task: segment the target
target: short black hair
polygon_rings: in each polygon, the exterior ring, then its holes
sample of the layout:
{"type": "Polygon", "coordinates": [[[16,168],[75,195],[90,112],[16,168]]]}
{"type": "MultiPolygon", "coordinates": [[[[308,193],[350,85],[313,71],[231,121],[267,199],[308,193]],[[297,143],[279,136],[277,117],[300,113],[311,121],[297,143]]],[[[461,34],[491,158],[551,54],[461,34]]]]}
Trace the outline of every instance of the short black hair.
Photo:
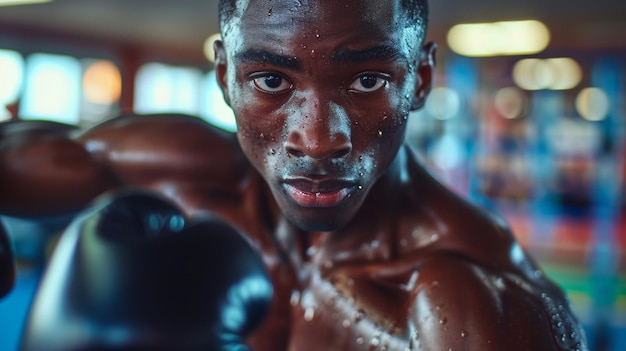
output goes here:
{"type": "MultiPolygon", "coordinates": [[[[408,15],[409,23],[418,26],[422,35],[422,41],[425,37],[428,23],[428,0],[401,0],[401,5],[408,15]]],[[[236,12],[237,8],[237,0],[219,0],[218,12],[220,28],[223,32],[227,26],[228,22],[232,19],[236,12]]]]}

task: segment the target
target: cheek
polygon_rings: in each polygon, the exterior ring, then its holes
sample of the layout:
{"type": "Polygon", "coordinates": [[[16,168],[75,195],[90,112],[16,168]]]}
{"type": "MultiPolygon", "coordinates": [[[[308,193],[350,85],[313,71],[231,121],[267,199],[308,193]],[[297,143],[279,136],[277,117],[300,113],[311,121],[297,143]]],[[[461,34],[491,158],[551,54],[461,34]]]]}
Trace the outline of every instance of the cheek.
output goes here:
{"type": "Polygon", "coordinates": [[[410,99],[397,93],[388,95],[385,100],[385,104],[378,103],[376,107],[372,106],[367,114],[364,114],[353,120],[353,126],[354,136],[353,143],[359,143],[358,147],[361,151],[361,156],[360,165],[362,169],[361,173],[372,174],[376,177],[387,168],[389,164],[393,161],[398,150],[404,141],[404,137],[410,105],[410,99]]]}
{"type": "MultiPolygon", "coordinates": [[[[257,169],[261,170],[268,167],[268,162],[271,163],[271,159],[275,158],[280,151],[280,145],[284,132],[284,121],[280,118],[265,112],[257,107],[252,108],[253,104],[243,105],[238,103],[233,105],[233,109],[235,113],[237,122],[237,136],[240,144],[244,152],[257,169]]],[[[244,95],[242,100],[245,101],[244,95]]]]}
{"type": "Polygon", "coordinates": [[[378,147],[384,147],[389,144],[403,139],[403,132],[406,125],[411,104],[411,98],[406,94],[400,94],[404,91],[394,90],[396,91],[389,91],[385,98],[376,100],[372,105],[367,107],[363,113],[352,121],[352,127],[361,142],[378,147]]]}

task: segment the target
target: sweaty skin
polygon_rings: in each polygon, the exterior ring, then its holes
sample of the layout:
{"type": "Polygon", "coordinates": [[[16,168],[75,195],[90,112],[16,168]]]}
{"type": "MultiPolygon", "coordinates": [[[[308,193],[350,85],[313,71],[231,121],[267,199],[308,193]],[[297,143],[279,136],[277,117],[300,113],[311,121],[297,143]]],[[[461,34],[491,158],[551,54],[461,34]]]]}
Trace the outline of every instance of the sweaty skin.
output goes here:
{"type": "Polygon", "coordinates": [[[298,350],[586,350],[584,336],[563,292],[550,281],[517,243],[503,221],[460,198],[432,177],[403,142],[408,112],[421,106],[430,88],[434,66],[435,45],[422,46],[419,33],[407,22],[398,3],[375,0],[319,1],[237,1],[241,9],[216,47],[218,81],[238,120],[237,136],[219,131],[193,117],[177,115],[121,116],[84,131],[33,122],[0,123],[0,212],[16,216],[53,215],[78,210],[103,191],[133,185],[160,192],[175,201],[189,217],[211,214],[233,223],[258,246],[276,289],[268,320],[247,341],[255,351],[298,350]]]}

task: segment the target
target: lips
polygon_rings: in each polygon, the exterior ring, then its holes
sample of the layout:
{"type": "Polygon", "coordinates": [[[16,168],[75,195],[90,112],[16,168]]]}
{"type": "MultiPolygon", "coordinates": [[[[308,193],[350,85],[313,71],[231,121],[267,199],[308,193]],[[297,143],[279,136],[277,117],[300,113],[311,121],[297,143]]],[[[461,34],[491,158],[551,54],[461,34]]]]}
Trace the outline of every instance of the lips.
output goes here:
{"type": "Polygon", "coordinates": [[[299,206],[310,208],[324,208],[337,206],[353,192],[357,188],[357,184],[353,182],[342,180],[315,180],[300,178],[286,180],[283,184],[283,188],[288,196],[296,202],[299,206]]]}

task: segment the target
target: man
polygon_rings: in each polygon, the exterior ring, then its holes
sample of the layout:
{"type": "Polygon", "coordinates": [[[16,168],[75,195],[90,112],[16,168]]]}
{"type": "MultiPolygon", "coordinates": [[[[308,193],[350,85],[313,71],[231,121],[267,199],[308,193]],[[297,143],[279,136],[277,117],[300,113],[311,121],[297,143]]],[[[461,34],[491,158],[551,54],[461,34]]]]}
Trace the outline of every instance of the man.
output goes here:
{"type": "Polygon", "coordinates": [[[426,1],[347,0],[343,1],[250,0],[220,2],[220,18],[223,40],[215,43],[217,79],[238,121],[236,138],[189,117],[165,115],[150,117],[129,116],[117,118],[83,132],[36,124],[9,124],[4,127],[0,211],[17,216],[75,212],[103,191],[135,185],[164,194],[182,208],[188,217],[211,214],[228,221],[247,235],[261,251],[275,290],[268,319],[247,341],[256,350],[585,350],[584,337],[562,291],[548,280],[514,240],[504,222],[461,199],[430,176],[403,141],[409,112],[422,106],[431,86],[436,45],[424,43],[427,18],[426,1]]]}

